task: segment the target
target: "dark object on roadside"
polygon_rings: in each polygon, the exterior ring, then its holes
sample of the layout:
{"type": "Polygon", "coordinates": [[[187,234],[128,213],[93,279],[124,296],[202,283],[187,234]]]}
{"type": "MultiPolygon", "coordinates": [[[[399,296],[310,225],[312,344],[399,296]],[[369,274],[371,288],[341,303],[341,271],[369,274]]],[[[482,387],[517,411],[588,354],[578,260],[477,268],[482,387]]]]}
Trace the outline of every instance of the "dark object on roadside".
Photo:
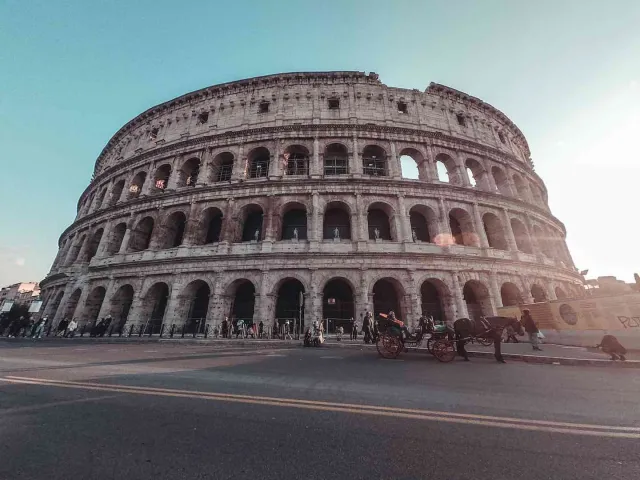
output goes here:
{"type": "Polygon", "coordinates": [[[481,337],[487,339],[492,339],[494,346],[494,355],[497,362],[505,363],[501,353],[501,340],[503,329],[510,326],[519,334],[522,334],[522,326],[516,318],[496,316],[494,317],[481,317],[478,321],[474,321],[468,318],[462,318],[455,321],[454,326],[457,353],[464,358],[465,361],[469,361],[468,355],[465,348],[465,344],[473,338],[481,337]]]}
{"type": "Polygon", "coordinates": [[[607,334],[603,336],[600,344],[596,345],[596,348],[602,348],[602,351],[610,355],[612,361],[618,360],[625,361],[626,359],[625,354],[626,356],[627,351],[625,347],[621,345],[617,338],[615,336],[607,334]]]}

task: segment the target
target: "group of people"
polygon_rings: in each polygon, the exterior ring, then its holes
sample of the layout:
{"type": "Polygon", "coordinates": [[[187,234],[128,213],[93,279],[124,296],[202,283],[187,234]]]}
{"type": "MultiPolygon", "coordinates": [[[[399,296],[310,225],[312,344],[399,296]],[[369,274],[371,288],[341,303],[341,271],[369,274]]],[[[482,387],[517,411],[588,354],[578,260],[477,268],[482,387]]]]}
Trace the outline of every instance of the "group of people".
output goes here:
{"type": "Polygon", "coordinates": [[[49,322],[47,317],[45,316],[36,321],[25,316],[21,316],[10,323],[8,327],[8,338],[27,337],[36,339],[42,337],[49,322]]]}

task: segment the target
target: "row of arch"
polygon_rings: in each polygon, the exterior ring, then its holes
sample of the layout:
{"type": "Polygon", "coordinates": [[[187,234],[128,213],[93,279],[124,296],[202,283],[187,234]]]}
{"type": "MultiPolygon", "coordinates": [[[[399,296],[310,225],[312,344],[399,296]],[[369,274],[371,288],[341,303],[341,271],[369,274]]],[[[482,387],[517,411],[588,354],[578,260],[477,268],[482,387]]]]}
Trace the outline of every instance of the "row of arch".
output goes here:
{"type": "MultiPolygon", "coordinates": [[[[301,144],[288,145],[277,157],[265,146],[253,148],[240,163],[231,151],[218,152],[210,161],[206,154],[200,153],[188,157],[176,166],[174,160],[160,161],[151,174],[144,170],[136,171],[130,179],[120,178],[88,196],[79,209],[79,214],[88,213],[125,201],[136,198],[142,194],[150,194],[170,188],[174,189],[229,181],[233,178],[244,179],[256,179],[276,175],[304,177],[310,175],[310,161],[313,157],[308,146],[301,144]]],[[[486,167],[480,159],[470,158],[459,160],[446,153],[438,153],[435,157],[435,166],[428,160],[428,156],[417,148],[409,147],[401,149],[398,155],[399,162],[390,162],[391,157],[381,145],[369,144],[360,151],[358,172],[366,176],[381,177],[395,176],[426,181],[434,180],[464,186],[471,186],[484,190],[518,198],[540,206],[546,206],[546,194],[541,188],[518,173],[508,174],[501,166],[486,167]]],[[[319,174],[329,177],[354,173],[353,152],[344,143],[334,142],[328,144],[318,156],[321,167],[319,174]]]]}
{"type": "MultiPolygon", "coordinates": [[[[308,286],[296,277],[286,276],[277,281],[267,296],[275,298],[275,305],[269,318],[262,318],[256,309],[259,287],[249,278],[235,279],[226,286],[221,294],[215,295],[211,284],[203,279],[193,280],[175,293],[167,282],[157,281],[137,294],[131,284],[122,284],[106,299],[107,290],[103,285],[92,288],[81,306],[82,288],[74,289],[63,303],[64,292],[51,293],[45,301],[44,311],[57,321],[67,318],[77,317],[83,323],[91,324],[101,316],[111,315],[118,325],[123,326],[128,323],[159,325],[163,323],[218,322],[223,318],[214,318],[215,315],[252,322],[282,320],[296,318],[305,323],[304,318],[317,316],[339,322],[355,318],[362,312],[356,312],[356,288],[348,278],[338,276],[330,278],[317,290],[321,308],[313,310],[308,286]],[[214,311],[215,304],[221,304],[221,308],[214,311]],[[138,299],[135,312],[131,308],[138,299]]],[[[370,306],[374,313],[386,313],[393,309],[400,318],[407,320],[410,313],[415,317],[420,314],[432,316],[438,321],[453,322],[456,315],[455,299],[448,285],[439,278],[427,278],[420,285],[418,293],[418,313],[407,304],[409,297],[401,282],[393,277],[383,277],[373,283],[369,292],[370,306]]],[[[465,282],[462,288],[462,298],[468,315],[472,318],[495,314],[487,285],[476,279],[465,282]]],[[[501,305],[510,306],[524,303],[524,295],[515,283],[507,281],[500,286],[501,305]]],[[[545,289],[539,284],[533,283],[529,293],[534,302],[543,302],[547,300],[545,289]]],[[[555,286],[556,299],[567,299],[567,293],[561,286],[555,286]]]]}
{"type": "Polygon", "coordinates": [[[109,256],[120,253],[168,249],[184,245],[204,245],[226,240],[230,242],[258,242],[264,239],[304,241],[311,238],[330,240],[366,239],[380,241],[407,241],[431,243],[439,245],[458,245],[520,251],[529,254],[540,252],[550,258],[559,259],[567,264],[571,263],[563,240],[548,229],[535,225],[529,230],[520,219],[490,212],[484,213],[480,219],[482,225],[477,226],[472,215],[462,207],[451,208],[445,220],[441,221],[432,207],[420,204],[411,206],[405,219],[395,214],[396,210],[388,202],[374,201],[367,207],[366,218],[358,219],[350,206],[342,201],[329,201],[322,212],[322,232],[314,232],[314,220],[304,203],[291,200],[275,211],[273,222],[266,221],[271,213],[261,204],[249,203],[229,215],[217,207],[207,207],[190,219],[188,210],[172,210],[159,220],[156,215],[149,214],[130,224],[126,221],[116,222],[107,234],[102,226],[62,246],[59,258],[54,265],[70,265],[77,262],[89,262],[99,251],[100,245],[105,243],[100,256],[109,256]],[[358,234],[358,227],[365,229],[358,234]],[[406,228],[411,234],[402,233],[406,228]]]}

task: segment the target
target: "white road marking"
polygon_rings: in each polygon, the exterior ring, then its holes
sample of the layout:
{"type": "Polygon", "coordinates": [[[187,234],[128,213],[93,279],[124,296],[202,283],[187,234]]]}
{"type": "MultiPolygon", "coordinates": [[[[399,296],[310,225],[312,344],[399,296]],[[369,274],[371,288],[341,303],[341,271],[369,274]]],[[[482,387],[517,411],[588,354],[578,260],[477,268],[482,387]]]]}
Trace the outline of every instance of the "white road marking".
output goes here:
{"type": "Polygon", "coordinates": [[[322,356],[319,358],[324,359],[342,359],[345,357],[339,356],[322,356]]]}

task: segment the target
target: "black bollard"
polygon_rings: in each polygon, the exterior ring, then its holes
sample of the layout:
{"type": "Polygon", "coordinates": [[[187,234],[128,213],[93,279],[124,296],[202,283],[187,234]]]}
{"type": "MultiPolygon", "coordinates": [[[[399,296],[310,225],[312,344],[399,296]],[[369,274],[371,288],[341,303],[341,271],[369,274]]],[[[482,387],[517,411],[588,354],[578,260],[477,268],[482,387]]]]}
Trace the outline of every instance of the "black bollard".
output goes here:
{"type": "Polygon", "coordinates": [[[141,337],[142,337],[142,336],[144,332],[144,326],[142,325],[140,325],[139,328],[138,336],[141,337]]]}
{"type": "Polygon", "coordinates": [[[128,334],[128,337],[131,337],[133,333],[134,327],[133,323],[132,325],[131,323],[128,334]]]}
{"type": "Polygon", "coordinates": [[[181,328],[181,338],[184,338],[185,334],[185,324],[183,324],[181,328]]]}
{"type": "Polygon", "coordinates": [[[205,324],[204,334],[204,338],[206,339],[208,338],[209,330],[210,325],[208,323],[206,326],[205,324]]]}

